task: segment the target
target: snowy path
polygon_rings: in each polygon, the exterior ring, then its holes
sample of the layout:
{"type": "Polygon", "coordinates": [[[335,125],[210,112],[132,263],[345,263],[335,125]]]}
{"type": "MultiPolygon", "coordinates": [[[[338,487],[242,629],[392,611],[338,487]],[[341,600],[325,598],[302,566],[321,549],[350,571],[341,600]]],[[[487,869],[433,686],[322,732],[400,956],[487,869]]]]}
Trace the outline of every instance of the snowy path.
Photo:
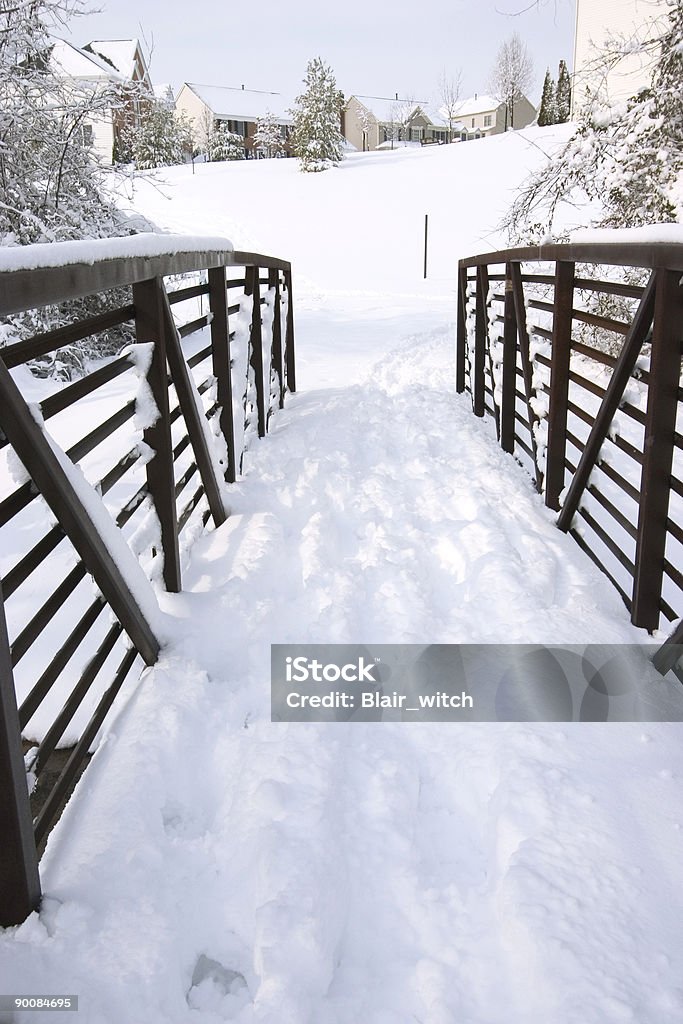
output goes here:
{"type": "MultiPolygon", "coordinates": [[[[444,325],[396,346],[369,377],[342,386],[343,352],[323,383],[290,399],[266,442],[252,444],[245,477],[233,490],[232,518],[195,545],[183,595],[163,598],[178,639],[117,719],[50,841],[44,862],[45,901],[43,913],[0,941],[0,991],[20,977],[23,989],[78,992],[87,1024],[213,1024],[224,1019],[253,1024],[673,1024],[682,1018],[683,755],[680,726],[598,725],[571,726],[394,724],[274,725],[268,720],[271,642],[630,641],[634,637],[618,597],[567,537],[561,536],[524,475],[452,391],[452,327],[444,325]]],[[[342,335],[330,326],[325,344],[343,346],[342,335]]],[[[359,322],[356,337],[378,326],[359,322]]]]}

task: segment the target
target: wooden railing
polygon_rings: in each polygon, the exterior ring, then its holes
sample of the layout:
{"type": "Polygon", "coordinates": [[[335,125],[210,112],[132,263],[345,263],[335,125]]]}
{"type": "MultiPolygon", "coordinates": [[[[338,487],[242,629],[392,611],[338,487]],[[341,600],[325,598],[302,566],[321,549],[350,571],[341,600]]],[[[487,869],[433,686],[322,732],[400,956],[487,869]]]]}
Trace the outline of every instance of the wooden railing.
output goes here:
{"type": "MultiPolygon", "coordinates": [[[[683,246],[672,244],[592,244],[584,243],[508,250],[464,259],[459,264],[456,391],[470,391],[475,416],[491,416],[500,445],[526,467],[549,508],[557,511],[557,527],[569,533],[616,586],[636,625],[652,632],[683,616],[683,428],[681,374],[683,347],[683,246]]],[[[662,672],[676,667],[683,633],[677,629],[655,660],[662,672]]]]}
{"type": "Polygon", "coordinates": [[[0,533],[4,560],[0,604],[0,925],[18,924],[40,901],[38,858],[48,834],[88,760],[91,749],[122,688],[133,686],[143,666],[155,664],[161,647],[152,577],[171,592],[181,591],[184,537],[193,536],[211,520],[217,527],[227,518],[226,485],[235,480],[252,437],[266,435],[271,417],[295,387],[294,335],[291,266],[283,260],[230,250],[173,252],[151,258],[135,256],[0,274],[0,317],[118,288],[129,288],[128,301],[110,312],[79,320],[0,349],[0,447],[11,453],[16,486],[0,496],[0,533]],[[37,409],[28,403],[10,371],[65,345],[77,345],[103,329],[128,324],[137,344],[44,398],[37,409]],[[173,315],[199,303],[190,319],[173,315]],[[93,423],[91,408],[105,410],[93,423]],[[41,742],[30,742],[34,729],[41,742]]]}

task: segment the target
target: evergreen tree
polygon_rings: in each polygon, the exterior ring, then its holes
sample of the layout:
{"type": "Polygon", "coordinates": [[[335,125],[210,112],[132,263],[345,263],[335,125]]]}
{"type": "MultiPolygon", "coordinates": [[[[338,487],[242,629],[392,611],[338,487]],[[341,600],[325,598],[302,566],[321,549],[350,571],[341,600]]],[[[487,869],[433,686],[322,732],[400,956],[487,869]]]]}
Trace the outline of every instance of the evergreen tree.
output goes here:
{"type": "Polygon", "coordinates": [[[541,102],[538,115],[538,125],[543,127],[557,123],[556,112],[556,87],[548,69],[545,76],[543,87],[541,102]]]}
{"type": "Polygon", "coordinates": [[[259,118],[254,136],[254,143],[257,149],[264,153],[266,157],[275,157],[282,153],[284,149],[280,126],[276,122],[274,117],[268,110],[263,116],[259,118]]]}
{"type": "Polygon", "coordinates": [[[343,157],[343,137],[341,131],[341,112],[343,104],[343,94],[338,89],[331,68],[318,57],[308,62],[305,80],[305,91],[298,97],[292,114],[294,119],[292,136],[293,150],[300,160],[300,170],[307,172],[315,172],[327,169],[330,165],[339,163],[343,157]]]}
{"type": "Polygon", "coordinates": [[[560,60],[555,104],[556,110],[556,119],[554,123],[565,123],[569,121],[571,113],[571,81],[565,60],[560,60]]]}
{"type": "Polygon", "coordinates": [[[209,141],[209,157],[211,161],[219,161],[240,160],[245,158],[244,141],[241,136],[229,130],[227,122],[219,121],[213,128],[209,141]]]}
{"type": "Polygon", "coordinates": [[[150,97],[143,107],[139,122],[131,126],[124,136],[121,148],[140,171],[162,166],[182,163],[192,148],[190,139],[191,129],[186,115],[176,116],[174,110],[150,97]]]}
{"type": "MultiPolygon", "coordinates": [[[[598,96],[589,96],[580,109],[576,130],[566,145],[518,194],[504,223],[513,241],[535,241],[552,228],[558,206],[565,200],[574,205],[583,198],[595,203],[602,210],[595,226],[630,227],[678,220],[676,185],[683,179],[683,95],[680,88],[683,77],[683,0],[677,0],[667,6],[667,13],[639,47],[641,56],[654,62],[652,84],[627,100],[609,108],[598,96]]],[[[634,51],[632,43],[617,54],[616,41],[604,59],[612,66],[622,57],[634,51]]]]}

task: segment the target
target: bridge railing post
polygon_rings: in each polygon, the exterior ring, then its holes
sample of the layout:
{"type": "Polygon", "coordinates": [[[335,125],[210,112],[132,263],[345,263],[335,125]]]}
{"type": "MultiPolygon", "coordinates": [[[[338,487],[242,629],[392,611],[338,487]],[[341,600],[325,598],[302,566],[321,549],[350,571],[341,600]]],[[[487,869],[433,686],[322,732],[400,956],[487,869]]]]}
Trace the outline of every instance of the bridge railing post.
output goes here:
{"type": "Polygon", "coordinates": [[[681,273],[659,268],[657,275],[641,480],[632,610],[632,623],[652,632],[658,627],[668,526],[667,522],[671,483],[683,336],[683,289],[680,284],[681,273]]]}
{"type": "Polygon", "coordinates": [[[560,495],[564,489],[570,361],[571,355],[575,266],[573,262],[557,261],[555,272],[554,303],[552,338],[552,349],[545,480],[545,505],[556,511],[560,508],[560,495]]]}
{"type": "Polygon", "coordinates": [[[465,373],[466,369],[467,347],[467,269],[459,266],[458,275],[457,320],[456,355],[456,393],[464,393],[466,386],[465,373]]]}
{"type": "Polygon", "coordinates": [[[2,837],[0,844],[0,927],[8,927],[22,923],[30,913],[38,908],[41,896],[37,856],[21,742],[21,736],[2,593],[0,587],[0,833],[2,837]]]}
{"type": "Polygon", "coordinates": [[[291,393],[296,393],[295,347],[294,328],[294,313],[292,287],[292,277],[291,266],[285,272],[285,288],[287,292],[287,314],[285,338],[285,357],[286,379],[287,387],[291,393]]]}
{"type": "Polygon", "coordinates": [[[147,375],[147,381],[159,415],[154,424],[144,430],[143,440],[155,453],[145,467],[148,490],[159,522],[163,557],[163,578],[166,589],[173,593],[181,592],[181,574],[175,489],[173,451],[169,412],[168,377],[161,297],[162,280],[158,278],[137,283],[133,287],[136,338],[139,343],[152,342],[153,352],[147,375]]]}
{"type": "Polygon", "coordinates": [[[504,452],[513,453],[515,445],[516,368],[517,348],[517,330],[511,269],[511,265],[506,262],[504,289],[504,322],[500,417],[500,442],[504,452]]]}
{"type": "Polygon", "coordinates": [[[217,390],[216,399],[220,407],[219,420],[221,430],[227,447],[228,463],[225,474],[226,481],[232,484],[236,479],[236,461],[232,390],[232,382],[230,340],[226,274],[225,266],[208,269],[209,301],[212,317],[210,326],[213,374],[217,382],[217,390]]]}

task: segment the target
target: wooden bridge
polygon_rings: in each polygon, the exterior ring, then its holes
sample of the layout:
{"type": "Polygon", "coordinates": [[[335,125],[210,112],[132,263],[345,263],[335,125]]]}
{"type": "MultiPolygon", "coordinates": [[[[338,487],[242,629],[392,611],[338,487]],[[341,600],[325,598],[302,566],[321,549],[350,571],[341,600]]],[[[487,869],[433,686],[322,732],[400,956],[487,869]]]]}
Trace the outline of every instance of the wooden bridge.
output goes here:
{"type": "MultiPolygon", "coordinates": [[[[226,248],[132,255],[1,274],[0,317],[122,288],[129,290],[121,306],[3,348],[0,360],[0,444],[14,455],[15,488],[0,496],[0,530],[21,553],[3,574],[0,612],[0,925],[22,922],[40,901],[39,854],[120,692],[156,661],[164,642],[155,617],[156,602],[150,576],[174,593],[182,588],[182,551],[199,531],[226,519],[226,486],[237,479],[245,451],[267,428],[295,384],[294,337],[291,266],[280,260],[226,248]],[[138,344],[31,406],[9,371],[57,349],[126,324],[138,344]],[[55,692],[69,694],[34,745],[21,741],[34,714],[42,712],[55,692]],[[92,709],[68,755],[63,749],[71,724],[90,702],[92,709]],[[60,415],[71,424],[87,423],[84,436],[59,438],[60,415]],[[93,397],[108,412],[102,422],[87,422],[93,397]],[[12,609],[28,591],[28,614],[12,609]],[[43,595],[35,601],[35,578],[42,572],[43,595]],[[118,452],[113,465],[105,463],[113,444],[118,452]],[[15,685],[22,673],[18,707],[15,685]]],[[[571,245],[512,250],[461,260],[458,281],[456,390],[470,392],[475,416],[488,417],[502,447],[524,466],[558,522],[612,580],[638,626],[653,632],[683,615],[683,425],[680,421],[683,251],[677,246],[571,245]]],[[[676,670],[683,634],[679,627],[655,657],[660,671],[676,670]]]]}

